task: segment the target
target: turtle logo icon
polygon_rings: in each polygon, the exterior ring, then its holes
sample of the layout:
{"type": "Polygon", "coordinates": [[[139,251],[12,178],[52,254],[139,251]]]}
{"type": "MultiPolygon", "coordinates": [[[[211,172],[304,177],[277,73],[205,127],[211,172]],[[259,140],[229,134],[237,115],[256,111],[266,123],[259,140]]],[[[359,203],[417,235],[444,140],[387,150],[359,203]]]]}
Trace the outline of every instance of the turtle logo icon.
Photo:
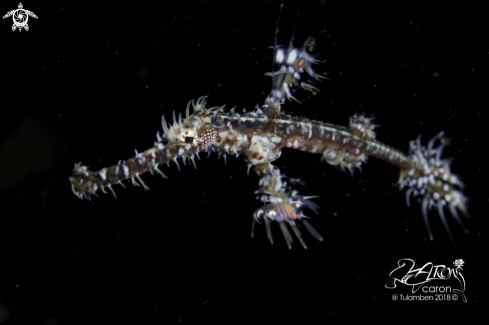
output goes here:
{"type": "Polygon", "coordinates": [[[20,33],[23,27],[27,32],[29,29],[29,27],[27,23],[28,21],[28,17],[30,16],[37,19],[39,17],[36,15],[31,11],[23,9],[23,7],[22,3],[19,3],[18,8],[9,12],[3,16],[3,19],[7,18],[11,16],[12,16],[14,24],[12,26],[12,31],[14,31],[18,28],[20,33]]]}

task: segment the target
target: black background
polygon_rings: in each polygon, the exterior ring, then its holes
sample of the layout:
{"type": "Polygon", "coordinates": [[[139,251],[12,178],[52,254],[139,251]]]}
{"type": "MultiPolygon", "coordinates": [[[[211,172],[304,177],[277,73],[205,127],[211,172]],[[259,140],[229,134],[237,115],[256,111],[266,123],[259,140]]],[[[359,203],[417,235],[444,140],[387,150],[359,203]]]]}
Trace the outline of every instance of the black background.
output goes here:
{"type": "MultiPolygon", "coordinates": [[[[406,206],[404,193],[397,191],[398,169],[372,158],[352,177],[319,160],[319,156],[286,149],[275,165],[287,167],[286,174],[306,181],[302,193],[319,196],[320,214],[308,213],[314,226],[326,239],[320,243],[306,233],[307,251],[296,242],[290,252],[277,227],[273,228],[276,245],[268,243],[264,227],[257,225],[254,240],[249,237],[258,179],[257,174],[246,175],[246,165],[240,158],[228,157],[226,164],[214,154],[197,162],[197,171],[189,165],[162,169],[169,179],[148,175],[142,176],[150,191],[126,183],[126,189],[115,185],[118,198],[101,193],[90,202],[73,196],[68,179],[75,162],[81,162],[96,171],[153,146],[163,113],[169,119],[173,110],[183,112],[188,101],[209,94],[208,105],[251,109],[268,95],[271,81],[263,74],[271,69],[271,49],[280,2],[268,1],[215,2],[211,1],[95,4],[52,4],[45,2],[22,2],[40,18],[29,18],[30,31],[11,32],[11,18],[0,21],[2,75],[0,129],[0,299],[4,317],[8,307],[11,316],[4,324],[41,324],[48,318],[56,324],[203,322],[269,321],[344,322],[353,319],[474,320],[481,312],[487,292],[484,267],[488,241],[484,221],[488,210],[487,172],[487,26],[483,7],[459,3],[378,5],[364,2],[299,1],[285,4],[280,20],[279,44],[287,44],[295,27],[296,46],[313,33],[324,63],[315,68],[332,78],[320,84],[321,94],[297,93],[303,104],[286,103],[284,111],[345,126],[354,112],[376,117],[377,139],[406,153],[409,142],[421,134],[424,144],[442,129],[452,140],[444,155],[455,158],[452,169],[467,185],[471,218],[463,221],[471,232],[466,236],[451,217],[449,222],[458,247],[455,251],[435,211],[429,213],[435,241],[429,242],[418,204],[406,206]],[[411,258],[420,266],[428,262],[453,267],[453,260],[463,258],[468,302],[420,302],[392,301],[391,294],[403,292],[386,289],[389,274],[401,258],[411,258]]],[[[2,1],[1,12],[15,9],[18,3],[2,1]]]]}

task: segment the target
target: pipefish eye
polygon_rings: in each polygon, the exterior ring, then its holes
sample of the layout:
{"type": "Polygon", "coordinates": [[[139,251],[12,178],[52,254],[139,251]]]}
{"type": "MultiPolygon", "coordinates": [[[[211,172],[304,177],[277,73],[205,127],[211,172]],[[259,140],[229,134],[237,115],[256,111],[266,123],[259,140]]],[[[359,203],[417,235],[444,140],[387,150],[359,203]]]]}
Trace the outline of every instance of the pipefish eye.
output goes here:
{"type": "Polygon", "coordinates": [[[192,144],[194,139],[193,137],[186,137],[185,139],[185,143],[188,144],[192,144]]]}

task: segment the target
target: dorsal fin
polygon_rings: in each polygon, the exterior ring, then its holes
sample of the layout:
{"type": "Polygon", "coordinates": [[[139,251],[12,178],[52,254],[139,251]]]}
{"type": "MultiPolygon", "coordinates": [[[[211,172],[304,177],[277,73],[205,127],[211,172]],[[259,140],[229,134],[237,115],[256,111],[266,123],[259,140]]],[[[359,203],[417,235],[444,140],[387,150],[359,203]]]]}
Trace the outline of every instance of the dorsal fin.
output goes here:
{"type": "MultiPolygon", "coordinates": [[[[269,47],[274,50],[273,59],[273,67],[272,71],[265,74],[272,77],[272,84],[271,97],[276,101],[280,103],[284,102],[286,98],[290,100],[294,100],[301,103],[291,94],[300,88],[310,91],[315,95],[319,91],[309,79],[313,78],[317,80],[328,79],[325,74],[318,74],[313,70],[312,65],[321,62],[315,58],[320,54],[314,54],[307,53],[315,47],[315,41],[313,37],[309,37],[300,48],[294,48],[293,43],[294,33],[287,48],[278,44],[278,25],[280,16],[280,12],[277,22],[274,40],[274,46],[269,47]]],[[[281,5],[280,10],[281,11],[283,5],[281,5]]]]}

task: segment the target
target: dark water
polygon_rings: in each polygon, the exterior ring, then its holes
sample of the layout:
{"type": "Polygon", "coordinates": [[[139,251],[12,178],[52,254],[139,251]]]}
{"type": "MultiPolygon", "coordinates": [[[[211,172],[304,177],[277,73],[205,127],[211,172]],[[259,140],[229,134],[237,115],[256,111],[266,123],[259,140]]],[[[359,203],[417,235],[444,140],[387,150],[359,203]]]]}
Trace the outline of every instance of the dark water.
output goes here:
{"type": "MultiPolygon", "coordinates": [[[[273,228],[275,246],[268,243],[264,226],[257,225],[254,240],[250,235],[258,175],[247,176],[245,162],[229,156],[226,165],[214,155],[197,162],[197,170],[187,164],[180,173],[174,164],[162,169],[169,179],[148,175],[142,176],[150,191],[130,185],[114,187],[118,198],[100,193],[89,202],[73,196],[68,179],[75,162],[81,162],[96,171],[153,146],[163,113],[169,119],[173,110],[183,112],[188,101],[209,94],[208,105],[251,109],[268,95],[271,81],[263,74],[271,69],[271,49],[279,3],[246,1],[226,4],[206,1],[176,5],[135,3],[112,6],[23,4],[40,18],[29,18],[30,31],[11,32],[11,18],[1,21],[3,74],[0,123],[0,324],[87,324],[188,322],[289,321],[308,323],[345,322],[359,316],[366,320],[412,318],[417,321],[473,319],[482,311],[487,291],[483,274],[487,239],[485,222],[488,200],[485,156],[487,120],[487,27],[482,8],[454,3],[428,7],[413,4],[384,6],[324,1],[285,3],[280,21],[279,43],[287,44],[295,27],[297,46],[313,33],[324,63],[316,68],[332,78],[317,85],[322,92],[313,98],[309,93],[297,93],[303,104],[286,103],[284,111],[346,126],[354,112],[376,117],[377,139],[406,152],[409,141],[421,134],[424,143],[442,129],[452,140],[444,155],[456,158],[451,168],[467,185],[471,218],[464,221],[470,232],[466,236],[451,217],[449,223],[458,247],[455,251],[434,210],[429,216],[436,241],[429,242],[418,204],[406,207],[404,193],[397,191],[398,170],[372,158],[353,177],[319,161],[319,156],[286,150],[276,165],[289,167],[286,173],[305,181],[304,194],[321,196],[314,201],[321,206],[319,216],[309,211],[310,221],[326,240],[319,242],[304,232],[309,249],[305,251],[297,241],[290,252],[277,226],[273,228]],[[411,258],[419,268],[428,262],[453,268],[455,259],[463,259],[467,301],[392,301],[392,293],[409,294],[406,286],[397,291],[384,288],[400,258],[411,258]]],[[[426,286],[445,286],[444,282],[436,281],[426,286]]]]}

